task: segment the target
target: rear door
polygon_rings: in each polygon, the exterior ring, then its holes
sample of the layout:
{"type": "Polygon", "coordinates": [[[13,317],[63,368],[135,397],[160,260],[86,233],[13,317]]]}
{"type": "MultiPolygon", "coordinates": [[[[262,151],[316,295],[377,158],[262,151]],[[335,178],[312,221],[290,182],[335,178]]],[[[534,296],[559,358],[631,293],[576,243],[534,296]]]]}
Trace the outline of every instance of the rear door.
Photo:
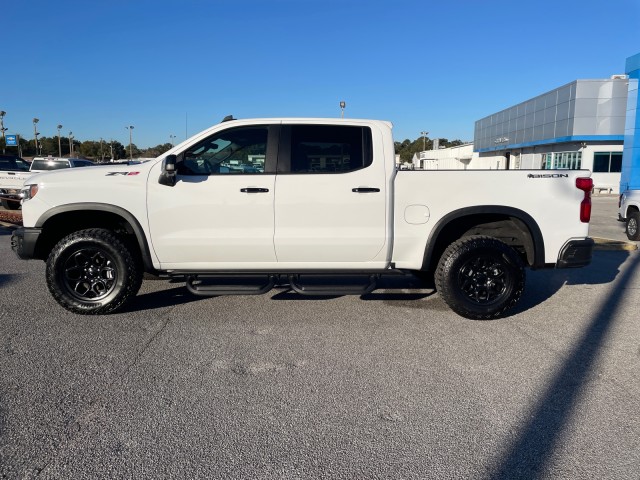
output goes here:
{"type": "Polygon", "coordinates": [[[386,179],[383,158],[374,158],[375,147],[371,128],[367,126],[284,124],[281,130],[275,202],[275,235],[274,240],[277,259],[280,264],[304,262],[308,268],[350,268],[372,262],[368,267],[377,268],[383,266],[386,256],[386,179]]]}

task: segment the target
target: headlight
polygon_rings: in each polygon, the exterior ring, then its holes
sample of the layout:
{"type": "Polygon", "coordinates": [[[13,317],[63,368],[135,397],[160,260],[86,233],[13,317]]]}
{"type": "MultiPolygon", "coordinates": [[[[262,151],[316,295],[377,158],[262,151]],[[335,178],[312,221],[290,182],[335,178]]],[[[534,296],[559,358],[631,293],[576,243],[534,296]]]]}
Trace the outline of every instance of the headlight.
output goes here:
{"type": "Polygon", "coordinates": [[[34,197],[37,193],[39,188],[37,184],[25,184],[21,191],[21,195],[24,202],[34,197]]]}

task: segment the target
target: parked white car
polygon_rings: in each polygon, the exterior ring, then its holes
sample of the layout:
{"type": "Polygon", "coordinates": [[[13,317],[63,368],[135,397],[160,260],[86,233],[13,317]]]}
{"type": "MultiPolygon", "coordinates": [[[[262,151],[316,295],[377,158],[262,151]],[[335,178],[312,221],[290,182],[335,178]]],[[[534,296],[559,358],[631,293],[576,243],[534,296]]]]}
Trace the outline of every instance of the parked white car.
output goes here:
{"type": "Polygon", "coordinates": [[[2,206],[7,209],[15,210],[20,207],[21,197],[21,190],[26,179],[33,175],[29,172],[30,164],[18,156],[12,155],[3,155],[0,155],[0,202],[2,206]]]}

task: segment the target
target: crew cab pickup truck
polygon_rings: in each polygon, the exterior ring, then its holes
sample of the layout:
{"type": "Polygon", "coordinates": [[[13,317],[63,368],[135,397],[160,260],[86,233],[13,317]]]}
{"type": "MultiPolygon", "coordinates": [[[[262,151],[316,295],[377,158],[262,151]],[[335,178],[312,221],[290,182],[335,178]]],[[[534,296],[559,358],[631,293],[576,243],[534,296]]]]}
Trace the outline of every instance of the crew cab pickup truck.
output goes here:
{"type": "Polygon", "coordinates": [[[184,282],[193,295],[260,294],[279,284],[301,294],[364,294],[374,289],[380,276],[414,274],[434,278],[436,290],[456,313],[468,318],[487,319],[501,316],[518,302],[525,286],[525,268],[580,267],[590,263],[593,242],[588,236],[592,182],[589,171],[397,171],[391,124],[385,121],[330,119],[231,119],[198,134],[154,160],[138,165],[101,166],[39,174],[29,179],[23,191],[23,227],[13,232],[12,247],[20,258],[46,260],[46,280],[51,294],[65,309],[82,314],[112,313],[136,295],[145,272],[184,282]]]}
{"type": "Polygon", "coordinates": [[[4,154],[0,156],[0,203],[4,208],[15,210],[20,208],[21,192],[25,180],[31,176],[30,169],[30,164],[18,156],[4,154]]]}

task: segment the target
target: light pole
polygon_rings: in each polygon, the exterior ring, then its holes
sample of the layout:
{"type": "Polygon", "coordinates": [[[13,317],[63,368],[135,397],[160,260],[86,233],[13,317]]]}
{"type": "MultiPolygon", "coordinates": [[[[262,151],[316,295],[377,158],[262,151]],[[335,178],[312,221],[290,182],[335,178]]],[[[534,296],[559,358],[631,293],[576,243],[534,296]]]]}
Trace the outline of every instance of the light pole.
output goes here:
{"type": "Polygon", "coordinates": [[[5,111],[0,111],[0,129],[2,133],[3,143],[3,154],[5,153],[6,139],[5,135],[5,131],[7,130],[4,126],[3,120],[6,113],[5,111]]]}
{"type": "Polygon", "coordinates": [[[341,118],[344,118],[344,111],[346,107],[346,103],[345,101],[341,101],[339,105],[340,105],[341,111],[341,118]]]}
{"type": "Polygon", "coordinates": [[[36,126],[39,121],[39,119],[37,118],[33,118],[32,123],[33,121],[34,131],[34,138],[35,152],[37,156],[38,154],[38,140],[37,138],[38,134],[36,126]]]}
{"type": "Polygon", "coordinates": [[[175,135],[171,134],[169,136],[170,138],[170,142],[173,148],[174,144],[174,140],[176,137],[175,135]]]}
{"type": "Polygon", "coordinates": [[[124,127],[129,130],[130,141],[129,144],[130,156],[130,160],[132,160],[132,132],[134,128],[135,127],[131,125],[129,126],[124,127]]]}
{"type": "Polygon", "coordinates": [[[423,137],[423,151],[426,151],[426,136],[430,133],[427,131],[422,131],[421,134],[423,137]]]}
{"type": "Polygon", "coordinates": [[[73,157],[73,138],[74,138],[71,131],[69,133],[69,138],[70,158],[73,157]]]}
{"type": "Polygon", "coordinates": [[[63,125],[59,124],[57,125],[58,137],[59,153],[59,157],[62,157],[61,148],[61,130],[63,127],[63,125]]]}

